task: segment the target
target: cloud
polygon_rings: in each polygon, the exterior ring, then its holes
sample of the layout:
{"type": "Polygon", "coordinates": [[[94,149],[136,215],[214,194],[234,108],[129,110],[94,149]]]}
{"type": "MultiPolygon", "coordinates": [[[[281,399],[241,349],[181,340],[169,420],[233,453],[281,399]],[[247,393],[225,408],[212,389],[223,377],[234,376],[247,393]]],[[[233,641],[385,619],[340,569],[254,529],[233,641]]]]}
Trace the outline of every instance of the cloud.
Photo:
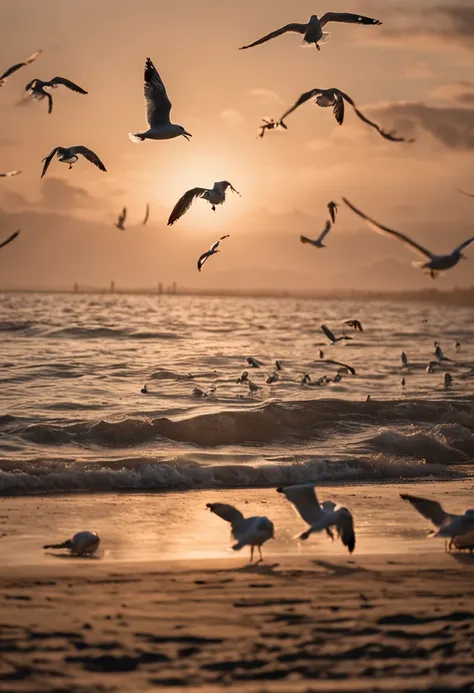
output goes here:
{"type": "Polygon", "coordinates": [[[227,125],[234,127],[239,126],[245,122],[245,119],[241,113],[235,109],[226,109],[220,113],[219,116],[227,125]]]}
{"type": "Polygon", "coordinates": [[[41,189],[41,198],[34,204],[36,206],[59,211],[72,210],[78,206],[92,208],[97,206],[96,202],[85,189],[71,185],[68,181],[52,177],[44,180],[41,189]]]}
{"type": "Polygon", "coordinates": [[[2,201],[8,209],[24,209],[28,207],[28,200],[24,196],[19,193],[12,191],[4,191],[2,195],[2,201]]]}
{"type": "Polygon", "coordinates": [[[474,82],[467,80],[461,80],[454,83],[443,85],[430,91],[430,95],[438,99],[449,101],[453,101],[461,105],[471,106],[474,102],[474,82]]]}
{"type": "Polygon", "coordinates": [[[247,93],[251,98],[252,102],[257,103],[260,105],[284,105],[284,102],[276,92],[263,88],[254,88],[247,91],[247,93]]]}

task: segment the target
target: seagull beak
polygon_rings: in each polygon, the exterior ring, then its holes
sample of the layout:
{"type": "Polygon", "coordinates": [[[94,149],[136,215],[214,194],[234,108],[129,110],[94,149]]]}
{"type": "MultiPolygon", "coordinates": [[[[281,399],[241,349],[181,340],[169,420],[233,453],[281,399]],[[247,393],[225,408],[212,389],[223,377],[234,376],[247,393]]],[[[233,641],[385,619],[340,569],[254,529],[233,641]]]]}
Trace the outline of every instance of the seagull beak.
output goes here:
{"type": "Polygon", "coordinates": [[[185,131],[183,134],[184,137],[189,141],[192,136],[191,134],[185,131]]]}

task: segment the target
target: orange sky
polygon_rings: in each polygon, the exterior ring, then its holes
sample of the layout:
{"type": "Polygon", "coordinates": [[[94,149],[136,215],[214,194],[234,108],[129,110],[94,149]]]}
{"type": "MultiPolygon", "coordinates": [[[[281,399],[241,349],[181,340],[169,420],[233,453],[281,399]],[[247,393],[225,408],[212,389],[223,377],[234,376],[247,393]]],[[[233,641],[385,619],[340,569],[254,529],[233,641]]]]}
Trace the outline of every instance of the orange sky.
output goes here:
{"type": "MultiPolygon", "coordinates": [[[[1,255],[0,286],[60,286],[73,275],[81,283],[99,283],[104,273],[129,286],[154,285],[157,275],[190,286],[226,286],[245,265],[253,269],[245,278],[246,286],[268,285],[283,288],[315,288],[341,282],[341,275],[369,266],[392,257],[406,265],[406,286],[432,285],[409,266],[413,255],[396,243],[375,236],[344,208],[323,252],[299,246],[298,233],[318,234],[327,219],[326,202],[344,195],[378,220],[412,234],[438,251],[450,251],[458,241],[473,233],[474,201],[460,196],[455,187],[474,190],[474,13],[469,2],[430,0],[412,3],[341,0],[330,6],[303,1],[296,6],[283,0],[230,2],[175,0],[168,9],[158,0],[4,0],[0,6],[0,71],[41,47],[44,52],[36,63],[16,73],[1,89],[0,170],[22,168],[22,176],[0,180],[1,239],[21,223],[23,235],[1,255]],[[388,143],[356,119],[349,109],[343,127],[336,125],[330,110],[307,105],[288,119],[289,131],[270,133],[261,141],[255,135],[262,116],[278,117],[302,92],[314,87],[339,87],[385,127],[415,135],[415,145],[388,143]],[[194,135],[191,143],[181,138],[165,142],[131,143],[126,134],[144,127],[143,68],[145,57],[150,55],[165,82],[173,106],[172,119],[194,135]],[[291,34],[242,53],[237,48],[290,21],[307,21],[311,12],[328,10],[362,12],[383,20],[383,27],[331,26],[332,38],[320,51],[299,48],[300,37],[291,34]],[[166,218],[180,195],[190,187],[205,186],[228,178],[243,196],[231,196],[215,214],[200,200],[172,229],[166,227],[166,218]],[[45,79],[58,75],[69,78],[90,92],[84,97],[58,88],[54,93],[54,111],[49,117],[44,101],[19,105],[25,84],[34,77],[45,79]],[[86,144],[97,152],[109,170],[106,174],[81,160],[72,170],[54,160],[45,180],[40,180],[41,160],[56,145],[86,144]],[[111,225],[122,205],[127,205],[132,219],[140,220],[147,200],[153,208],[150,231],[129,230],[125,239],[111,225]],[[223,231],[233,234],[226,248],[206,266],[206,278],[195,271],[196,254],[206,249],[223,231]],[[67,233],[68,217],[77,217],[90,224],[84,253],[79,246],[85,223],[77,227],[77,240],[67,233]],[[90,258],[105,251],[107,256],[102,267],[90,258]],[[46,259],[40,268],[35,261],[40,247],[46,259]]],[[[471,261],[438,282],[440,288],[473,283],[474,249],[470,248],[471,261]]],[[[382,287],[386,272],[376,270],[374,281],[382,287]]]]}

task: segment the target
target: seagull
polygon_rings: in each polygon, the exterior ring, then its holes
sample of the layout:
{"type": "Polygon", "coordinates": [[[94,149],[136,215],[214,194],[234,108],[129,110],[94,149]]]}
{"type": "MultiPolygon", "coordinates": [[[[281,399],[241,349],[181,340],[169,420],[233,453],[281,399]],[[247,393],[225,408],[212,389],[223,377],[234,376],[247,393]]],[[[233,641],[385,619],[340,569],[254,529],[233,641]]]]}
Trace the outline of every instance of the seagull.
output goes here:
{"type": "Polygon", "coordinates": [[[25,61],[21,62],[14,65],[5,71],[0,77],[0,88],[2,87],[6,79],[19,69],[32,63],[39,57],[43,50],[39,50],[30,55],[25,61]]]}
{"type": "Polygon", "coordinates": [[[238,384],[245,383],[243,382],[248,382],[248,378],[249,374],[248,371],[244,370],[239,377],[236,382],[238,384]]]}
{"type": "Polygon", "coordinates": [[[329,359],[323,359],[321,362],[339,366],[342,368],[346,369],[351,375],[356,375],[356,369],[344,363],[329,359]]]}
{"type": "Polygon", "coordinates": [[[470,193],[458,188],[457,191],[460,193],[472,198],[474,198],[474,194],[472,193],[470,193]]]}
{"type": "Polygon", "coordinates": [[[327,206],[329,211],[332,223],[335,223],[336,216],[338,208],[339,205],[335,202],[334,201],[330,201],[327,206]]]}
{"type": "Polygon", "coordinates": [[[239,50],[247,49],[261,44],[289,32],[298,33],[304,36],[301,44],[314,44],[319,52],[320,48],[319,43],[327,41],[330,35],[323,31],[323,27],[327,24],[331,22],[351,23],[369,25],[380,25],[381,21],[356,14],[346,13],[340,13],[328,12],[320,18],[316,15],[312,15],[306,24],[296,23],[290,23],[270,33],[250,44],[241,47],[239,50]]]}
{"type": "Polygon", "coordinates": [[[324,359],[324,351],[320,349],[319,350],[319,357],[320,359],[324,359]]]}
{"type": "Polygon", "coordinates": [[[199,258],[197,264],[198,270],[201,271],[203,265],[207,260],[211,256],[219,252],[218,247],[221,241],[229,237],[231,235],[229,234],[223,236],[211,246],[210,250],[202,254],[199,258]]]}
{"type": "Polygon", "coordinates": [[[231,547],[236,551],[247,545],[250,546],[250,563],[253,559],[255,546],[258,548],[260,558],[257,563],[263,561],[261,546],[268,540],[274,537],[274,525],[266,516],[256,516],[245,518],[241,512],[233,506],[222,503],[209,503],[205,505],[212,512],[231,524],[231,536],[238,542],[231,547]]]}
{"type": "Polygon", "coordinates": [[[284,370],[280,360],[276,360],[275,362],[275,366],[278,372],[279,371],[284,370]]]}
{"type": "Polygon", "coordinates": [[[228,181],[219,181],[214,183],[214,187],[210,189],[202,188],[194,188],[188,191],[179,199],[170,215],[168,222],[168,226],[172,225],[188,211],[195,198],[203,198],[212,205],[212,210],[215,211],[216,205],[221,205],[225,202],[226,196],[226,191],[229,187],[235,194],[241,195],[228,181]]]}
{"type": "Polygon", "coordinates": [[[267,376],[266,381],[265,379],[266,384],[272,384],[278,381],[279,379],[277,372],[274,372],[267,376]]]}
{"type": "Polygon", "coordinates": [[[424,257],[425,261],[412,263],[413,265],[421,268],[434,279],[441,271],[445,271],[456,266],[461,258],[468,259],[462,254],[462,250],[474,241],[474,236],[464,241],[455,248],[450,254],[444,255],[436,255],[432,253],[400,232],[390,229],[380,224],[369,217],[353,205],[345,198],[343,198],[344,202],[357,214],[365,220],[372,229],[378,233],[391,235],[395,237],[420,255],[424,257]]]}
{"type": "Polygon", "coordinates": [[[401,384],[403,388],[406,384],[406,380],[405,377],[402,377],[401,384]]]}
{"type": "Polygon", "coordinates": [[[363,328],[359,320],[347,320],[342,323],[345,325],[361,332],[363,331],[363,328]]]}
{"type": "Polygon", "coordinates": [[[86,531],[82,531],[76,534],[71,538],[59,544],[50,544],[42,546],[45,549],[68,549],[71,553],[71,554],[79,556],[88,555],[95,553],[100,543],[99,535],[95,532],[86,531]]]}
{"type": "Polygon", "coordinates": [[[413,142],[413,139],[409,140],[402,137],[397,136],[395,132],[386,132],[378,125],[366,117],[357,107],[352,98],[342,91],[336,88],[323,89],[319,88],[315,88],[307,92],[303,93],[292,107],[284,113],[280,119],[279,124],[283,129],[287,129],[284,119],[299,107],[310,99],[315,98],[315,104],[321,107],[332,107],[334,115],[338,124],[342,125],[344,121],[345,109],[345,102],[352,106],[355,113],[363,122],[377,130],[382,137],[391,141],[402,142],[413,142]]]}
{"type": "Polygon", "coordinates": [[[51,114],[53,107],[53,102],[51,94],[45,89],[52,88],[56,88],[61,85],[77,93],[85,95],[85,94],[89,93],[68,79],[60,77],[55,77],[48,81],[43,81],[37,78],[30,81],[26,86],[25,91],[30,92],[31,97],[41,101],[46,97],[48,101],[48,114],[51,114]]]}
{"type": "Polygon", "coordinates": [[[436,341],[435,344],[435,349],[434,354],[438,360],[439,361],[450,361],[452,360],[447,357],[445,357],[442,350],[440,345],[436,341]]]}
{"type": "Polygon", "coordinates": [[[143,394],[148,394],[149,392],[146,384],[141,388],[140,392],[143,394]]]}
{"type": "Polygon", "coordinates": [[[351,554],[354,550],[356,541],[352,514],[346,507],[338,507],[331,501],[326,501],[320,504],[317,497],[314,482],[305,484],[277,488],[277,492],[284,494],[288,501],[292,503],[303,520],[311,527],[302,533],[299,538],[305,540],[314,532],[326,530],[331,537],[330,527],[335,527],[342,542],[348,549],[351,554]]]}
{"type": "Polygon", "coordinates": [[[261,389],[260,386],[259,386],[249,379],[248,378],[247,382],[249,390],[252,393],[254,393],[261,389]]]}
{"type": "Polygon", "coordinates": [[[130,139],[134,142],[140,142],[146,139],[157,140],[171,139],[183,135],[188,141],[192,135],[185,130],[182,126],[171,123],[170,118],[170,113],[172,105],[169,99],[163,82],[152,62],[148,57],[145,64],[144,79],[145,83],[144,87],[144,91],[146,106],[146,115],[149,128],[147,131],[140,133],[129,133],[130,139]]]}
{"type": "Polygon", "coordinates": [[[17,231],[10,235],[7,239],[0,243],[0,248],[2,248],[9,244],[11,242],[19,235],[20,231],[20,229],[17,230],[17,231]]]}
{"type": "Polygon", "coordinates": [[[301,381],[301,385],[308,385],[312,383],[311,378],[309,374],[307,373],[305,373],[301,381]]]}
{"type": "Polygon", "coordinates": [[[20,170],[15,170],[7,172],[4,173],[0,173],[0,178],[17,176],[18,175],[22,173],[22,171],[20,170]]]}
{"type": "Polygon", "coordinates": [[[319,248],[323,248],[327,247],[322,242],[330,230],[332,225],[330,219],[326,223],[325,227],[321,233],[317,238],[313,240],[303,235],[300,236],[301,243],[307,243],[311,244],[315,247],[319,248]]]}
{"type": "Polygon", "coordinates": [[[251,367],[256,368],[260,368],[263,364],[259,361],[253,357],[247,357],[247,362],[251,367]]]}
{"type": "Polygon", "coordinates": [[[402,350],[401,357],[402,364],[404,367],[408,366],[408,358],[405,352],[403,351],[402,350]]]}
{"type": "Polygon", "coordinates": [[[147,203],[146,207],[146,211],[144,219],[142,223],[142,225],[146,225],[149,218],[150,207],[148,203],[147,203]]]}
{"type": "Polygon", "coordinates": [[[323,324],[321,328],[324,333],[333,344],[339,341],[344,340],[352,340],[352,337],[345,335],[341,335],[340,337],[336,338],[334,334],[327,326],[323,324]]]}
{"type": "Polygon", "coordinates": [[[275,129],[279,127],[279,123],[271,119],[270,120],[263,118],[262,117],[263,125],[258,126],[260,131],[258,137],[263,138],[267,130],[271,130],[275,129]]]}
{"type": "Polygon", "coordinates": [[[474,530],[474,509],[467,509],[463,515],[448,513],[445,511],[439,502],[405,494],[400,494],[401,498],[411,503],[420,514],[431,521],[438,531],[432,533],[432,537],[441,537],[450,538],[450,542],[448,548],[451,549],[455,538],[474,530]]]}
{"type": "Polygon", "coordinates": [[[451,374],[448,372],[447,371],[444,375],[444,387],[445,389],[449,388],[452,384],[453,379],[452,378],[451,374]]]}
{"type": "Polygon", "coordinates": [[[93,151],[82,145],[78,145],[67,148],[61,147],[57,147],[52,150],[48,156],[43,159],[44,165],[41,178],[45,175],[54,156],[57,155],[60,162],[69,164],[69,170],[78,160],[78,155],[82,155],[101,170],[106,172],[106,168],[97,155],[93,151]]]}
{"type": "Polygon", "coordinates": [[[127,209],[128,208],[124,207],[121,214],[119,215],[118,220],[115,224],[116,227],[121,230],[125,230],[125,226],[124,225],[127,215],[127,209]]]}
{"type": "Polygon", "coordinates": [[[461,349],[461,344],[459,340],[456,340],[455,346],[456,350],[456,351],[460,351],[461,349]]]}

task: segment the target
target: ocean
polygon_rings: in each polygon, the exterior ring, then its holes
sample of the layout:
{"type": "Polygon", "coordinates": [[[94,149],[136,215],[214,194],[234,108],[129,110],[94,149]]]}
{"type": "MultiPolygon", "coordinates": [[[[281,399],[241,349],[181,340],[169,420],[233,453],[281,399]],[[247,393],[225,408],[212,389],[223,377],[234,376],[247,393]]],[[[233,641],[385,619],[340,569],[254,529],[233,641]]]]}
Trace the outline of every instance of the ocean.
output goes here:
{"type": "Polygon", "coordinates": [[[474,455],[474,308],[421,303],[325,300],[93,294],[31,294],[0,294],[0,370],[2,394],[0,420],[0,495],[18,495],[116,491],[257,488],[309,481],[332,483],[429,477],[444,479],[470,477],[474,455]],[[330,346],[320,324],[353,338],[330,346]],[[440,344],[446,359],[427,372],[426,367],[434,357],[434,341],[440,344]],[[251,393],[247,383],[236,382],[244,369],[258,389],[251,393]],[[363,333],[342,325],[348,318],[361,320],[363,333]],[[354,376],[326,360],[339,361],[357,369],[354,376]],[[266,378],[276,370],[276,359],[282,366],[276,381],[267,385],[266,378]],[[261,368],[253,368],[246,363],[247,356],[259,360],[261,368]],[[443,386],[446,371],[453,377],[451,387],[443,386]],[[401,351],[407,353],[408,365],[402,366],[401,351]],[[307,385],[300,383],[306,373],[312,379],[307,385]]]}

